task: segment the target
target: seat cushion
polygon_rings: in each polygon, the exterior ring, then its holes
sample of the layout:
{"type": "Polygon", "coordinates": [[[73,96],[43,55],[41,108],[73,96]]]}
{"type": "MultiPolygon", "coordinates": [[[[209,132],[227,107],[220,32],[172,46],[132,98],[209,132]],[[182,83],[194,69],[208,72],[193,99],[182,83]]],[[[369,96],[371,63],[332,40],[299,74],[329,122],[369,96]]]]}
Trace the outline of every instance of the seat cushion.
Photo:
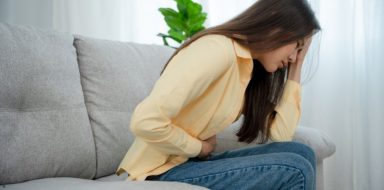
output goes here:
{"type": "Polygon", "coordinates": [[[97,157],[97,171],[96,178],[113,174],[122,160],[134,138],[129,130],[129,126],[132,112],[138,103],[142,101],[149,93],[156,80],[159,78],[161,69],[172,53],[173,49],[163,46],[138,44],[88,38],[81,36],[75,36],[75,46],[77,50],[81,79],[85,97],[86,104],[95,138],[97,157]]]}
{"type": "MultiPolygon", "coordinates": [[[[294,135],[293,141],[299,142],[307,145],[311,147],[314,151],[318,160],[321,161],[326,158],[330,156],[334,153],[336,148],[335,145],[328,135],[327,135],[321,131],[316,129],[303,126],[299,126],[296,131],[294,135]]],[[[244,114],[239,119],[230,126],[226,128],[221,132],[217,136],[217,140],[218,142],[215,151],[217,153],[249,146],[258,146],[258,139],[250,144],[242,142],[238,142],[238,137],[235,135],[240,128],[244,119],[244,114]]],[[[266,143],[274,142],[270,140],[266,143]]]]}
{"type": "Polygon", "coordinates": [[[139,182],[127,181],[114,181],[110,182],[89,180],[73,178],[47,178],[45,179],[35,180],[23,183],[3,186],[1,189],[4,190],[206,190],[206,188],[189,184],[176,182],[143,181],[139,182]]]}
{"type": "Polygon", "coordinates": [[[73,45],[73,36],[49,31],[40,30],[29,27],[13,26],[0,23],[0,184],[6,184],[47,177],[64,176],[91,178],[95,175],[95,147],[82,91],[75,49],[73,45]]]}

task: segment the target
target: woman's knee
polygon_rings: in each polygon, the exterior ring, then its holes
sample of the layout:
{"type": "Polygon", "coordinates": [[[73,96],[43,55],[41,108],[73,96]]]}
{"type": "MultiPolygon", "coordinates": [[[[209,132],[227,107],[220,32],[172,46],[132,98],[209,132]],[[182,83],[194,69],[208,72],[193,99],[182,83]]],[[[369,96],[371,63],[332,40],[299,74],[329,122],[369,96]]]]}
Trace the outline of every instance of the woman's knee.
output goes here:
{"type": "MultiPolygon", "coordinates": [[[[249,168],[255,168],[258,170],[253,176],[257,175],[259,172],[267,174],[269,173],[271,175],[266,175],[266,181],[270,180],[275,182],[272,183],[280,184],[279,188],[275,189],[292,189],[301,188],[310,190],[315,188],[316,178],[316,171],[312,164],[308,159],[299,154],[290,152],[282,152],[280,153],[273,153],[265,155],[263,163],[257,163],[256,159],[257,160],[261,160],[259,156],[255,156],[254,161],[255,159],[254,165],[250,164],[249,168]],[[272,172],[268,172],[269,169],[272,172]]],[[[247,163],[252,163],[251,161],[247,163]]]]}
{"type": "Polygon", "coordinates": [[[313,149],[309,146],[305,144],[296,142],[291,142],[294,143],[295,143],[299,150],[299,154],[304,157],[308,159],[310,161],[314,161],[312,162],[316,163],[316,155],[313,149]]]}
{"type": "Polygon", "coordinates": [[[285,156],[285,160],[284,164],[286,164],[286,166],[291,168],[295,168],[300,171],[300,175],[304,176],[306,187],[305,189],[313,189],[315,185],[316,179],[316,171],[312,163],[302,156],[294,153],[286,153],[285,156]]]}
{"type": "Polygon", "coordinates": [[[297,142],[295,142],[291,141],[293,142],[284,142],[284,143],[287,147],[288,152],[294,153],[299,155],[303,157],[309,161],[312,165],[314,167],[316,167],[316,156],[314,151],[312,148],[305,144],[297,142]]]}

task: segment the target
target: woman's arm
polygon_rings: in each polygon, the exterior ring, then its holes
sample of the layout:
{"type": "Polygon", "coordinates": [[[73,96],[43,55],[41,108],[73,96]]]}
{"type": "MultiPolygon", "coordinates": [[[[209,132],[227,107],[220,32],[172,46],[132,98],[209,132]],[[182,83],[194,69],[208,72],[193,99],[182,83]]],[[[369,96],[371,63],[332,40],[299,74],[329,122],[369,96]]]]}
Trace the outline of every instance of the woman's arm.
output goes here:
{"type": "Polygon", "coordinates": [[[158,150],[166,154],[179,155],[184,155],[190,157],[194,157],[198,155],[204,156],[208,150],[206,146],[203,147],[203,142],[195,137],[188,133],[188,126],[178,126],[172,122],[172,118],[177,117],[179,113],[184,107],[203,94],[206,89],[229,69],[233,61],[230,60],[228,44],[224,37],[216,36],[205,36],[194,42],[179,52],[171,61],[167,68],[156,83],[152,91],[148,97],[136,107],[131,120],[131,129],[134,134],[158,150]]]}
{"type": "Polygon", "coordinates": [[[288,141],[292,140],[295,131],[299,121],[301,112],[301,89],[300,84],[292,80],[288,80],[285,85],[283,94],[278,105],[277,105],[275,109],[276,113],[274,120],[273,120],[269,130],[270,132],[270,136],[273,141],[288,141]]]}
{"type": "Polygon", "coordinates": [[[292,140],[294,134],[298,124],[300,118],[301,112],[301,93],[300,78],[302,65],[306,54],[311,43],[311,37],[305,40],[303,48],[298,52],[295,62],[290,64],[288,71],[288,79],[285,85],[283,94],[278,105],[275,107],[276,115],[274,121],[273,121],[270,129],[271,139],[275,141],[288,141],[292,140]]]}

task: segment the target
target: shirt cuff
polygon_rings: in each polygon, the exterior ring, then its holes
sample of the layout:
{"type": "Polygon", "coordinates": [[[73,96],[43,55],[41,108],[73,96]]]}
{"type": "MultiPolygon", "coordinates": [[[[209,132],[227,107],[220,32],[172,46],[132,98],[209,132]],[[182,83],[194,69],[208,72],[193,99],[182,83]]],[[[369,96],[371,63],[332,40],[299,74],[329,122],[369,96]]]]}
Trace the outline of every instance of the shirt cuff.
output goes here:
{"type": "Polygon", "coordinates": [[[188,139],[185,147],[183,147],[184,150],[187,156],[193,158],[191,157],[195,157],[199,155],[201,151],[202,147],[202,142],[196,138],[192,137],[193,136],[188,136],[188,139]]]}
{"type": "Polygon", "coordinates": [[[281,101],[286,102],[295,103],[300,102],[301,98],[301,86],[298,82],[291,80],[287,80],[285,85],[283,94],[281,100],[281,101]]]}

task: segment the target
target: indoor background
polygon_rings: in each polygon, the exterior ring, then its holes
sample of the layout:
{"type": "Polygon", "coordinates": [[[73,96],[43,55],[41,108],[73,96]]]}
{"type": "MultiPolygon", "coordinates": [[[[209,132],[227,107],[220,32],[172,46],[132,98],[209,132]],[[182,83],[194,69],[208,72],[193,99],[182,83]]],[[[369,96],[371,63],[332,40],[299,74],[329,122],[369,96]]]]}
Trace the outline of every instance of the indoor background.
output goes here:
{"type": "MultiPolygon", "coordinates": [[[[337,190],[341,189],[352,190],[377,190],[384,189],[384,185],[382,181],[384,174],[384,99],[384,0],[309,0],[322,26],[322,31],[317,35],[310,52],[311,58],[305,62],[308,69],[303,88],[301,125],[319,129],[326,132],[336,144],[337,148],[336,153],[331,157],[325,160],[325,189],[337,190]]],[[[31,25],[36,27],[103,39],[162,45],[162,40],[157,34],[167,32],[167,27],[158,8],[163,7],[176,8],[174,0],[0,0],[0,22],[7,22],[12,24],[31,25]]],[[[222,23],[231,18],[252,4],[256,0],[195,0],[201,4],[208,16],[205,26],[209,27],[222,23]]]]}

